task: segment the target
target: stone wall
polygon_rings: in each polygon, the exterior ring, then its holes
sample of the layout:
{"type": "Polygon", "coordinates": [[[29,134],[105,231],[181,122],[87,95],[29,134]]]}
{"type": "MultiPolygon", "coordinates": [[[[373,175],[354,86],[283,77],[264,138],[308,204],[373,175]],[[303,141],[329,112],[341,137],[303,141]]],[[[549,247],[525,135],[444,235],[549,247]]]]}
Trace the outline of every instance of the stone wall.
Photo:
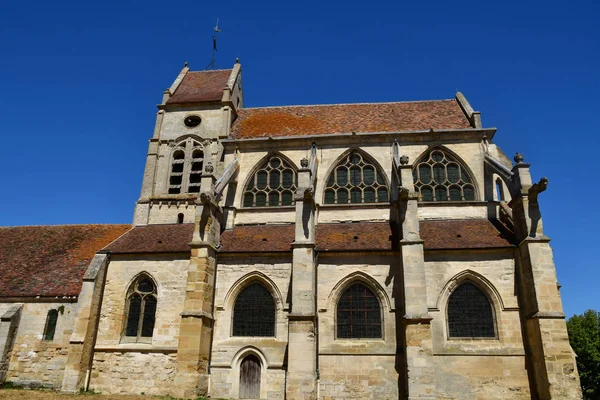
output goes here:
{"type": "Polygon", "coordinates": [[[114,256],[108,267],[92,369],[90,388],[107,393],[120,393],[139,394],[143,392],[150,394],[168,394],[173,382],[176,365],[176,355],[181,318],[185,296],[185,291],[189,259],[173,256],[148,255],[146,256],[114,256]],[[158,298],[154,329],[151,343],[123,343],[122,338],[127,290],[132,281],[143,271],[156,281],[158,298]]]}
{"type": "Polygon", "coordinates": [[[158,300],[154,330],[151,345],[157,347],[176,347],[178,342],[179,327],[183,306],[189,259],[170,256],[149,255],[140,257],[126,256],[113,257],[108,267],[107,275],[96,344],[97,347],[116,346],[120,344],[124,325],[126,294],[130,284],[140,273],[144,272],[151,276],[157,284],[158,300]]]}
{"type": "Polygon", "coordinates": [[[283,399],[285,392],[285,374],[284,365],[288,335],[287,313],[288,309],[288,294],[291,276],[291,255],[266,257],[245,255],[240,257],[220,257],[217,270],[215,298],[215,332],[212,349],[211,372],[211,397],[237,398],[239,393],[239,369],[242,359],[248,354],[253,354],[261,360],[261,398],[276,399],[283,399]],[[236,297],[243,288],[256,281],[261,282],[273,295],[276,306],[276,318],[275,337],[235,337],[231,335],[232,327],[233,309],[236,297]]]}
{"type": "Polygon", "coordinates": [[[166,394],[173,385],[176,367],[176,352],[140,352],[96,351],[94,355],[93,367],[91,372],[90,389],[104,393],[119,394],[137,394],[160,395],[166,394]]]}
{"type": "Polygon", "coordinates": [[[438,399],[477,400],[504,400],[531,399],[529,388],[529,384],[524,357],[498,356],[444,356],[435,358],[436,362],[435,380],[438,399]]]}
{"type": "Polygon", "coordinates": [[[19,385],[30,387],[60,388],[62,383],[70,336],[72,332],[74,319],[75,303],[24,303],[20,321],[13,347],[7,372],[6,381],[19,385]],[[58,310],[58,317],[53,340],[44,340],[43,336],[48,313],[52,309],[58,310]]]}
{"type": "Polygon", "coordinates": [[[389,400],[397,400],[399,396],[399,387],[398,374],[395,368],[395,355],[319,355],[319,362],[320,380],[319,385],[320,399],[329,400],[362,399],[389,400]]]}

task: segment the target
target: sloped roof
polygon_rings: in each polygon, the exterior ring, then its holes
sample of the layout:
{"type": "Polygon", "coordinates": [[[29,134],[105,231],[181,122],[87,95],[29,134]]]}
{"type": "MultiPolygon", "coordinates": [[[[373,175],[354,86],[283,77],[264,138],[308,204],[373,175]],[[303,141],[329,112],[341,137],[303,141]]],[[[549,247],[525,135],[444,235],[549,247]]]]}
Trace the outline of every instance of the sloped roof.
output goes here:
{"type": "Polygon", "coordinates": [[[232,69],[220,70],[187,72],[174,94],[170,97],[166,104],[173,104],[192,103],[216,101],[220,101],[223,95],[223,91],[231,74],[232,69]]]}
{"type": "MultiPolygon", "coordinates": [[[[422,221],[420,225],[421,235],[426,250],[443,249],[468,249],[497,248],[513,246],[507,233],[500,232],[489,220],[480,219],[476,220],[450,220],[422,221]]],[[[355,251],[392,250],[392,233],[389,223],[379,222],[360,222],[352,223],[320,224],[316,227],[316,243],[319,251],[355,251]]],[[[159,225],[137,226],[104,250],[114,253],[188,252],[192,236],[194,224],[159,225]]],[[[237,226],[233,229],[224,231],[221,236],[220,253],[271,252],[291,252],[294,236],[294,225],[265,225],[237,226]]]]}
{"type": "Polygon", "coordinates": [[[51,226],[0,227],[0,297],[27,297],[38,296],[42,297],[75,296],[80,293],[83,276],[94,254],[130,229],[131,225],[63,225],[51,226]]]}
{"type": "Polygon", "coordinates": [[[104,249],[104,251],[115,253],[159,253],[190,252],[189,244],[191,241],[194,228],[194,224],[173,224],[155,225],[137,226],[104,249]]]}
{"type": "Polygon", "coordinates": [[[434,129],[466,129],[472,127],[456,100],[445,100],[384,103],[344,104],[304,106],[290,106],[240,109],[238,117],[234,123],[231,135],[234,139],[305,135],[314,135],[359,132],[379,132],[416,131],[434,129]]]}
{"type": "MultiPolygon", "coordinates": [[[[82,278],[94,254],[99,251],[118,254],[135,253],[165,253],[188,252],[195,224],[140,225],[131,229],[130,225],[84,225],[5,227],[0,228],[0,297],[50,297],[77,296],[81,290],[82,278]]],[[[474,249],[512,247],[510,233],[494,226],[489,220],[452,220],[422,221],[419,225],[425,250],[474,249]]],[[[317,248],[321,251],[364,251],[393,250],[390,224],[382,222],[360,222],[354,223],[318,224],[316,231],[317,248]]],[[[294,235],[294,224],[282,225],[268,225],[238,226],[231,230],[225,230],[221,236],[221,253],[281,252],[291,252],[294,235]]]]}

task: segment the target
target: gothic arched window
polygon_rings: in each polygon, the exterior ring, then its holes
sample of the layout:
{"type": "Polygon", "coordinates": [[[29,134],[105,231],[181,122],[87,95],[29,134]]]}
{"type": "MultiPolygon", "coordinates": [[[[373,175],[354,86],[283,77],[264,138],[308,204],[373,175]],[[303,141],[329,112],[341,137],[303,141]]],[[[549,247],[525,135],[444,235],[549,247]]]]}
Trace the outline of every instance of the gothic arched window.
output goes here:
{"type": "Polygon", "coordinates": [[[198,193],[200,189],[204,157],[203,147],[198,141],[191,138],[187,138],[176,145],[172,152],[171,169],[169,179],[168,194],[190,193],[198,193]]]}
{"type": "Polygon", "coordinates": [[[382,338],[381,307],[375,293],[362,283],[354,283],[344,291],[337,304],[337,338],[382,338]]]}
{"type": "Polygon", "coordinates": [[[140,275],[132,284],[129,289],[126,301],[126,325],[124,335],[125,341],[147,341],[151,340],[155,323],[155,317],[157,306],[157,293],[156,286],[153,280],[145,275],[140,275]]]}
{"type": "Polygon", "coordinates": [[[475,192],[472,179],[466,169],[461,165],[450,155],[440,149],[434,149],[420,162],[413,168],[413,178],[415,190],[419,195],[419,200],[424,201],[470,201],[475,200],[475,192]]]}
{"type": "Polygon", "coordinates": [[[297,186],[297,177],[296,172],[293,167],[280,156],[275,155],[269,158],[249,179],[244,192],[243,199],[243,207],[288,206],[294,204],[294,196],[297,186]]]}
{"type": "Polygon", "coordinates": [[[456,288],[450,296],[447,309],[449,336],[451,338],[496,338],[494,316],[491,304],[486,295],[475,285],[469,282],[465,282],[456,288]]]}
{"type": "Polygon", "coordinates": [[[47,340],[50,341],[54,339],[58,316],[58,310],[53,309],[48,312],[45,326],[43,336],[43,340],[47,340]]]}
{"type": "Polygon", "coordinates": [[[353,151],[342,159],[330,174],[326,185],[324,203],[329,204],[368,203],[383,203],[388,202],[389,196],[389,190],[383,175],[376,167],[373,163],[368,160],[358,151],[353,151]]]}
{"type": "Polygon", "coordinates": [[[275,336],[275,317],[276,311],[274,299],[268,289],[256,281],[241,291],[236,300],[233,312],[233,336],[259,336],[264,337],[275,336]]]}

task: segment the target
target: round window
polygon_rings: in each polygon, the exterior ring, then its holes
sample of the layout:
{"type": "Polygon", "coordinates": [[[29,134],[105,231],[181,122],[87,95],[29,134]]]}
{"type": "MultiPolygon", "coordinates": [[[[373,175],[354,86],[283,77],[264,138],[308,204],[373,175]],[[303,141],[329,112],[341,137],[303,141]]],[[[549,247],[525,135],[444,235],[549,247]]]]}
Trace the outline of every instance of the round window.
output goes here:
{"type": "Polygon", "coordinates": [[[190,128],[198,126],[201,122],[201,120],[200,116],[196,115],[190,115],[185,118],[184,121],[185,126],[189,127],[190,128]]]}

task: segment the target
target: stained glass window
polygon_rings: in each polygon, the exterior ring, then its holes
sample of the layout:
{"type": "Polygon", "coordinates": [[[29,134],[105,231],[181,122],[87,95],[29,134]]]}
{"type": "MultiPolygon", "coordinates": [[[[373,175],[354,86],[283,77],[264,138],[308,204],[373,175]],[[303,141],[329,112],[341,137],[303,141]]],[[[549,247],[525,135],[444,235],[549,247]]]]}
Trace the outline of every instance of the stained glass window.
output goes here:
{"type": "Polygon", "coordinates": [[[458,286],[450,296],[447,309],[448,319],[449,337],[454,338],[492,338],[496,337],[495,331],[494,316],[491,304],[485,294],[475,285],[469,282],[465,282],[458,286]]]}
{"type": "Polygon", "coordinates": [[[368,287],[361,283],[355,283],[344,291],[337,305],[337,338],[382,338],[382,326],[380,303],[376,296],[368,287]]]}
{"type": "Polygon", "coordinates": [[[447,153],[439,149],[435,149],[429,153],[425,159],[416,165],[413,171],[413,178],[415,190],[419,195],[419,200],[424,201],[471,201],[475,200],[475,193],[471,178],[466,169],[462,166],[447,153]]]}
{"type": "Polygon", "coordinates": [[[388,188],[382,173],[379,172],[374,165],[358,152],[354,151],[343,158],[329,176],[325,190],[324,203],[329,204],[385,203],[388,202],[388,188]]]}
{"type": "Polygon", "coordinates": [[[127,304],[126,323],[124,336],[127,341],[148,341],[152,336],[155,323],[155,317],[157,306],[157,295],[156,286],[152,279],[142,274],[131,286],[127,298],[127,304]]]}
{"type": "Polygon", "coordinates": [[[297,176],[295,170],[282,158],[278,156],[273,156],[258,170],[250,178],[246,186],[243,197],[243,207],[287,206],[294,205],[294,196],[297,186],[297,176]]]}
{"type": "Polygon", "coordinates": [[[256,281],[243,290],[238,296],[235,303],[233,314],[233,336],[250,336],[269,337],[275,336],[275,316],[276,312],[274,299],[268,289],[256,281]]]}

